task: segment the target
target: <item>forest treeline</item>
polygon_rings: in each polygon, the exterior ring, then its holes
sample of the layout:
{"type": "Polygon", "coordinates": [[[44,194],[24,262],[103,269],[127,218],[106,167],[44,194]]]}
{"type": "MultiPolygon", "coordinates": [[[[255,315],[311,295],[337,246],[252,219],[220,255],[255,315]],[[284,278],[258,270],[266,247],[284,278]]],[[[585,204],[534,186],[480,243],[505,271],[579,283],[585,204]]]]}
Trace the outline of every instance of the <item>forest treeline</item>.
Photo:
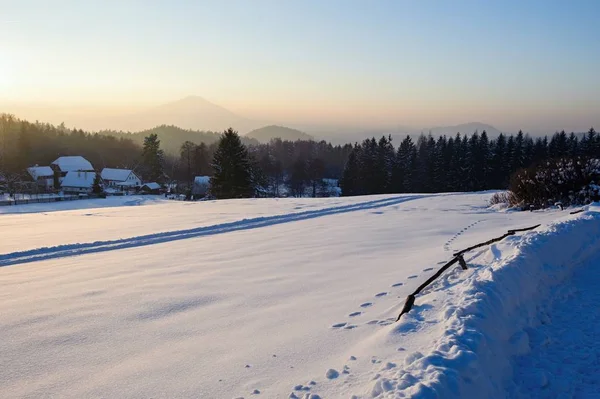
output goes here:
{"type": "MultiPolygon", "coordinates": [[[[190,131],[168,126],[163,126],[133,134],[106,131],[92,134],[79,129],[69,129],[62,125],[56,126],[45,123],[31,123],[5,114],[0,116],[0,174],[12,174],[26,176],[25,168],[35,165],[48,165],[61,155],[81,155],[90,161],[98,172],[106,167],[132,169],[146,181],[158,181],[162,183],[177,181],[189,185],[195,176],[210,176],[214,174],[213,159],[223,133],[190,131]],[[205,140],[207,142],[193,142],[193,140],[205,140]],[[179,145],[175,148],[171,139],[179,145]]],[[[260,169],[265,193],[277,195],[281,184],[292,184],[297,192],[311,183],[311,176],[337,178],[341,176],[347,158],[352,149],[351,145],[337,146],[321,141],[284,141],[276,139],[265,145],[242,136],[239,142],[246,147],[255,169],[260,169]]]]}
{"type": "Polygon", "coordinates": [[[354,146],[350,154],[340,182],[343,195],[359,195],[392,193],[474,191],[507,188],[511,177],[516,171],[550,159],[581,157],[600,157],[600,137],[592,127],[586,134],[578,135],[574,133],[558,132],[549,139],[545,137],[533,138],[521,131],[516,135],[501,135],[491,140],[485,131],[468,135],[457,134],[453,137],[436,137],[421,135],[415,143],[408,135],[395,149],[390,138],[368,139],[354,146]]]}
{"type": "MultiPolygon", "coordinates": [[[[283,185],[291,195],[317,195],[319,182],[324,178],[339,179],[343,195],[356,195],[413,192],[470,191],[507,188],[511,176],[516,171],[537,164],[541,161],[569,157],[600,157],[600,136],[591,128],[586,134],[558,132],[550,137],[533,138],[521,132],[515,135],[503,135],[490,139],[485,132],[463,135],[434,137],[422,135],[415,140],[408,136],[395,146],[390,137],[365,139],[361,144],[333,145],[324,141],[284,141],[276,139],[265,145],[239,136],[239,143],[246,149],[253,178],[261,188],[260,195],[278,196],[283,185]]],[[[91,133],[43,123],[32,123],[7,115],[0,115],[0,174],[23,174],[28,166],[49,164],[61,155],[81,155],[88,159],[98,171],[106,167],[132,169],[147,181],[171,182],[178,181],[190,186],[194,176],[213,176],[215,172],[215,157],[223,134],[207,133],[208,143],[185,140],[178,148],[165,151],[166,143],[154,129],[132,136],[122,133],[91,133]]],[[[183,135],[179,138],[198,138],[192,132],[163,126],[155,128],[160,131],[179,132],[183,135]]]]}

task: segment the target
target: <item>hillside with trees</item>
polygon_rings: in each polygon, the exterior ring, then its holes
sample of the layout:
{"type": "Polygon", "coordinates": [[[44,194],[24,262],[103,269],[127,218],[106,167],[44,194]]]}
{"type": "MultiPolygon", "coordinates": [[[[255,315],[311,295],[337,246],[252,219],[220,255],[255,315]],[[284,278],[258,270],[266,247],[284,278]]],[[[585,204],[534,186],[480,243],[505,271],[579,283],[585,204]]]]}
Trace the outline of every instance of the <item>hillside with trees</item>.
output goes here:
{"type": "MultiPolygon", "coordinates": [[[[132,133],[126,132],[120,132],[107,130],[99,132],[100,134],[113,136],[118,138],[129,139],[135,143],[141,145],[143,144],[145,137],[152,134],[156,134],[158,139],[162,142],[162,147],[166,154],[173,155],[179,154],[182,145],[186,142],[190,142],[198,144],[202,143],[209,145],[219,142],[222,132],[218,132],[183,129],[179,127],[170,125],[161,125],[150,129],[132,133]]],[[[255,145],[260,143],[250,138],[242,137],[242,142],[246,145],[255,145]]]]}
{"type": "Polygon", "coordinates": [[[280,139],[286,141],[309,141],[315,139],[310,135],[298,130],[282,126],[270,125],[249,132],[245,137],[249,139],[254,139],[261,143],[267,143],[275,139],[280,139]]]}

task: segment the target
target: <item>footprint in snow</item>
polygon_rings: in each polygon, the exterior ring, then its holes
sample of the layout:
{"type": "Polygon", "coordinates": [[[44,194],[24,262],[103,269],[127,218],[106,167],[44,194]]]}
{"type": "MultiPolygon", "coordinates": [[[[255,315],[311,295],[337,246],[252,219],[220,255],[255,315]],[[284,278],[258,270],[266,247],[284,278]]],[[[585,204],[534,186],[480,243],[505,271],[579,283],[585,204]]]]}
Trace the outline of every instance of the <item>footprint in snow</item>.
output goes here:
{"type": "Polygon", "coordinates": [[[414,279],[418,277],[418,275],[412,275],[407,277],[409,278],[407,279],[414,279]]]}
{"type": "Polygon", "coordinates": [[[387,295],[387,292],[381,292],[377,294],[376,293],[375,297],[381,297],[387,295]]]}
{"type": "Polygon", "coordinates": [[[364,308],[372,306],[372,303],[371,302],[367,302],[362,304],[359,306],[364,308]]]}
{"type": "Polygon", "coordinates": [[[403,283],[396,283],[391,286],[392,287],[398,287],[403,285],[403,283]]]}
{"type": "Polygon", "coordinates": [[[427,268],[423,269],[424,272],[433,270],[435,268],[429,267],[431,268],[427,268]]]}
{"type": "Polygon", "coordinates": [[[381,321],[379,320],[372,320],[366,323],[368,325],[372,325],[377,324],[381,321]]]}
{"type": "Polygon", "coordinates": [[[344,327],[344,329],[349,330],[353,329],[357,327],[356,325],[348,325],[344,327]]]}
{"type": "Polygon", "coordinates": [[[356,312],[352,312],[354,313],[349,314],[349,317],[354,317],[358,316],[362,314],[362,312],[358,311],[356,312]]]}
{"type": "Polygon", "coordinates": [[[332,327],[333,328],[340,328],[346,326],[347,324],[346,322],[342,322],[342,323],[333,324],[332,327]]]}
{"type": "Polygon", "coordinates": [[[339,377],[339,373],[337,370],[333,369],[328,369],[330,370],[327,370],[325,375],[327,379],[335,379],[339,377]]]}

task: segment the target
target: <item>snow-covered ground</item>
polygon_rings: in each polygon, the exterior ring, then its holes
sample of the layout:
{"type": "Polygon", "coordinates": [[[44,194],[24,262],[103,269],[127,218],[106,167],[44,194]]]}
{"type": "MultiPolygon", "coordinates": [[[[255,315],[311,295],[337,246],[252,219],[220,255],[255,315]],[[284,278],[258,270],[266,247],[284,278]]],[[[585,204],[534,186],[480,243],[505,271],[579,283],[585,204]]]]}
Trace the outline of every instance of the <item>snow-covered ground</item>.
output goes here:
{"type": "MultiPolygon", "coordinates": [[[[600,233],[600,222],[593,209],[577,216],[555,210],[540,212],[497,212],[486,208],[490,193],[473,194],[399,195],[320,199],[261,199],[188,203],[156,200],[151,205],[92,208],[68,210],[40,208],[38,213],[0,215],[0,348],[2,397],[237,398],[319,398],[474,397],[503,397],[510,394],[537,397],[554,382],[537,345],[547,341],[532,333],[544,321],[549,342],[564,333],[561,328],[551,329],[552,305],[562,314],[569,304],[549,302],[551,290],[568,279],[571,272],[594,264],[600,233]],[[458,250],[516,228],[542,223],[538,231],[520,234],[494,246],[468,253],[469,270],[452,269],[418,298],[412,312],[393,324],[406,296],[458,250]],[[536,382],[521,378],[523,370],[532,371],[536,382]]],[[[594,377],[583,377],[586,392],[594,392],[594,377]]],[[[593,327],[583,332],[588,343],[598,335],[593,327]]],[[[586,360],[598,367],[598,349],[586,360]]],[[[596,274],[579,278],[584,287],[596,274]]],[[[553,357],[558,360],[563,350],[556,346],[553,357]]],[[[571,348],[578,349],[577,336],[572,336],[571,348]]],[[[568,393],[578,392],[570,385],[561,387],[568,393]]],[[[577,303],[594,302],[588,296],[577,303]]]]}

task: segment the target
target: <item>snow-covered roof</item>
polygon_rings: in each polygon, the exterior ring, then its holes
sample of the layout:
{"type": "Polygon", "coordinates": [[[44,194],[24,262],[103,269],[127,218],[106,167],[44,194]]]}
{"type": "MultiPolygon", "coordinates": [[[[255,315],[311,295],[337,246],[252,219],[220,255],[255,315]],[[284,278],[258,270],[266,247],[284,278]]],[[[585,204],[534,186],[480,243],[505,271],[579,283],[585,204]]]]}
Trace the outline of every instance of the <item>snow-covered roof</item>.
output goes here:
{"type": "Polygon", "coordinates": [[[58,166],[60,170],[64,172],[75,171],[94,171],[92,164],[82,156],[64,156],[56,159],[52,164],[58,166]]]}
{"type": "Polygon", "coordinates": [[[142,187],[146,187],[152,190],[156,190],[161,188],[161,187],[158,183],[154,182],[150,182],[143,185],[142,187]]]}
{"type": "Polygon", "coordinates": [[[194,179],[194,183],[197,184],[204,184],[208,185],[210,182],[210,176],[196,176],[194,179]]]}
{"type": "Polygon", "coordinates": [[[125,181],[129,177],[132,172],[131,170],[127,169],[104,168],[101,173],[102,180],[121,181],[125,181]]]}
{"type": "Polygon", "coordinates": [[[35,166],[33,167],[26,168],[28,172],[34,180],[35,179],[42,177],[53,177],[54,173],[52,169],[48,166],[35,166]]]}
{"type": "Polygon", "coordinates": [[[69,187],[88,188],[92,188],[96,173],[95,172],[77,171],[71,171],[66,174],[61,184],[62,187],[69,187]]]}

